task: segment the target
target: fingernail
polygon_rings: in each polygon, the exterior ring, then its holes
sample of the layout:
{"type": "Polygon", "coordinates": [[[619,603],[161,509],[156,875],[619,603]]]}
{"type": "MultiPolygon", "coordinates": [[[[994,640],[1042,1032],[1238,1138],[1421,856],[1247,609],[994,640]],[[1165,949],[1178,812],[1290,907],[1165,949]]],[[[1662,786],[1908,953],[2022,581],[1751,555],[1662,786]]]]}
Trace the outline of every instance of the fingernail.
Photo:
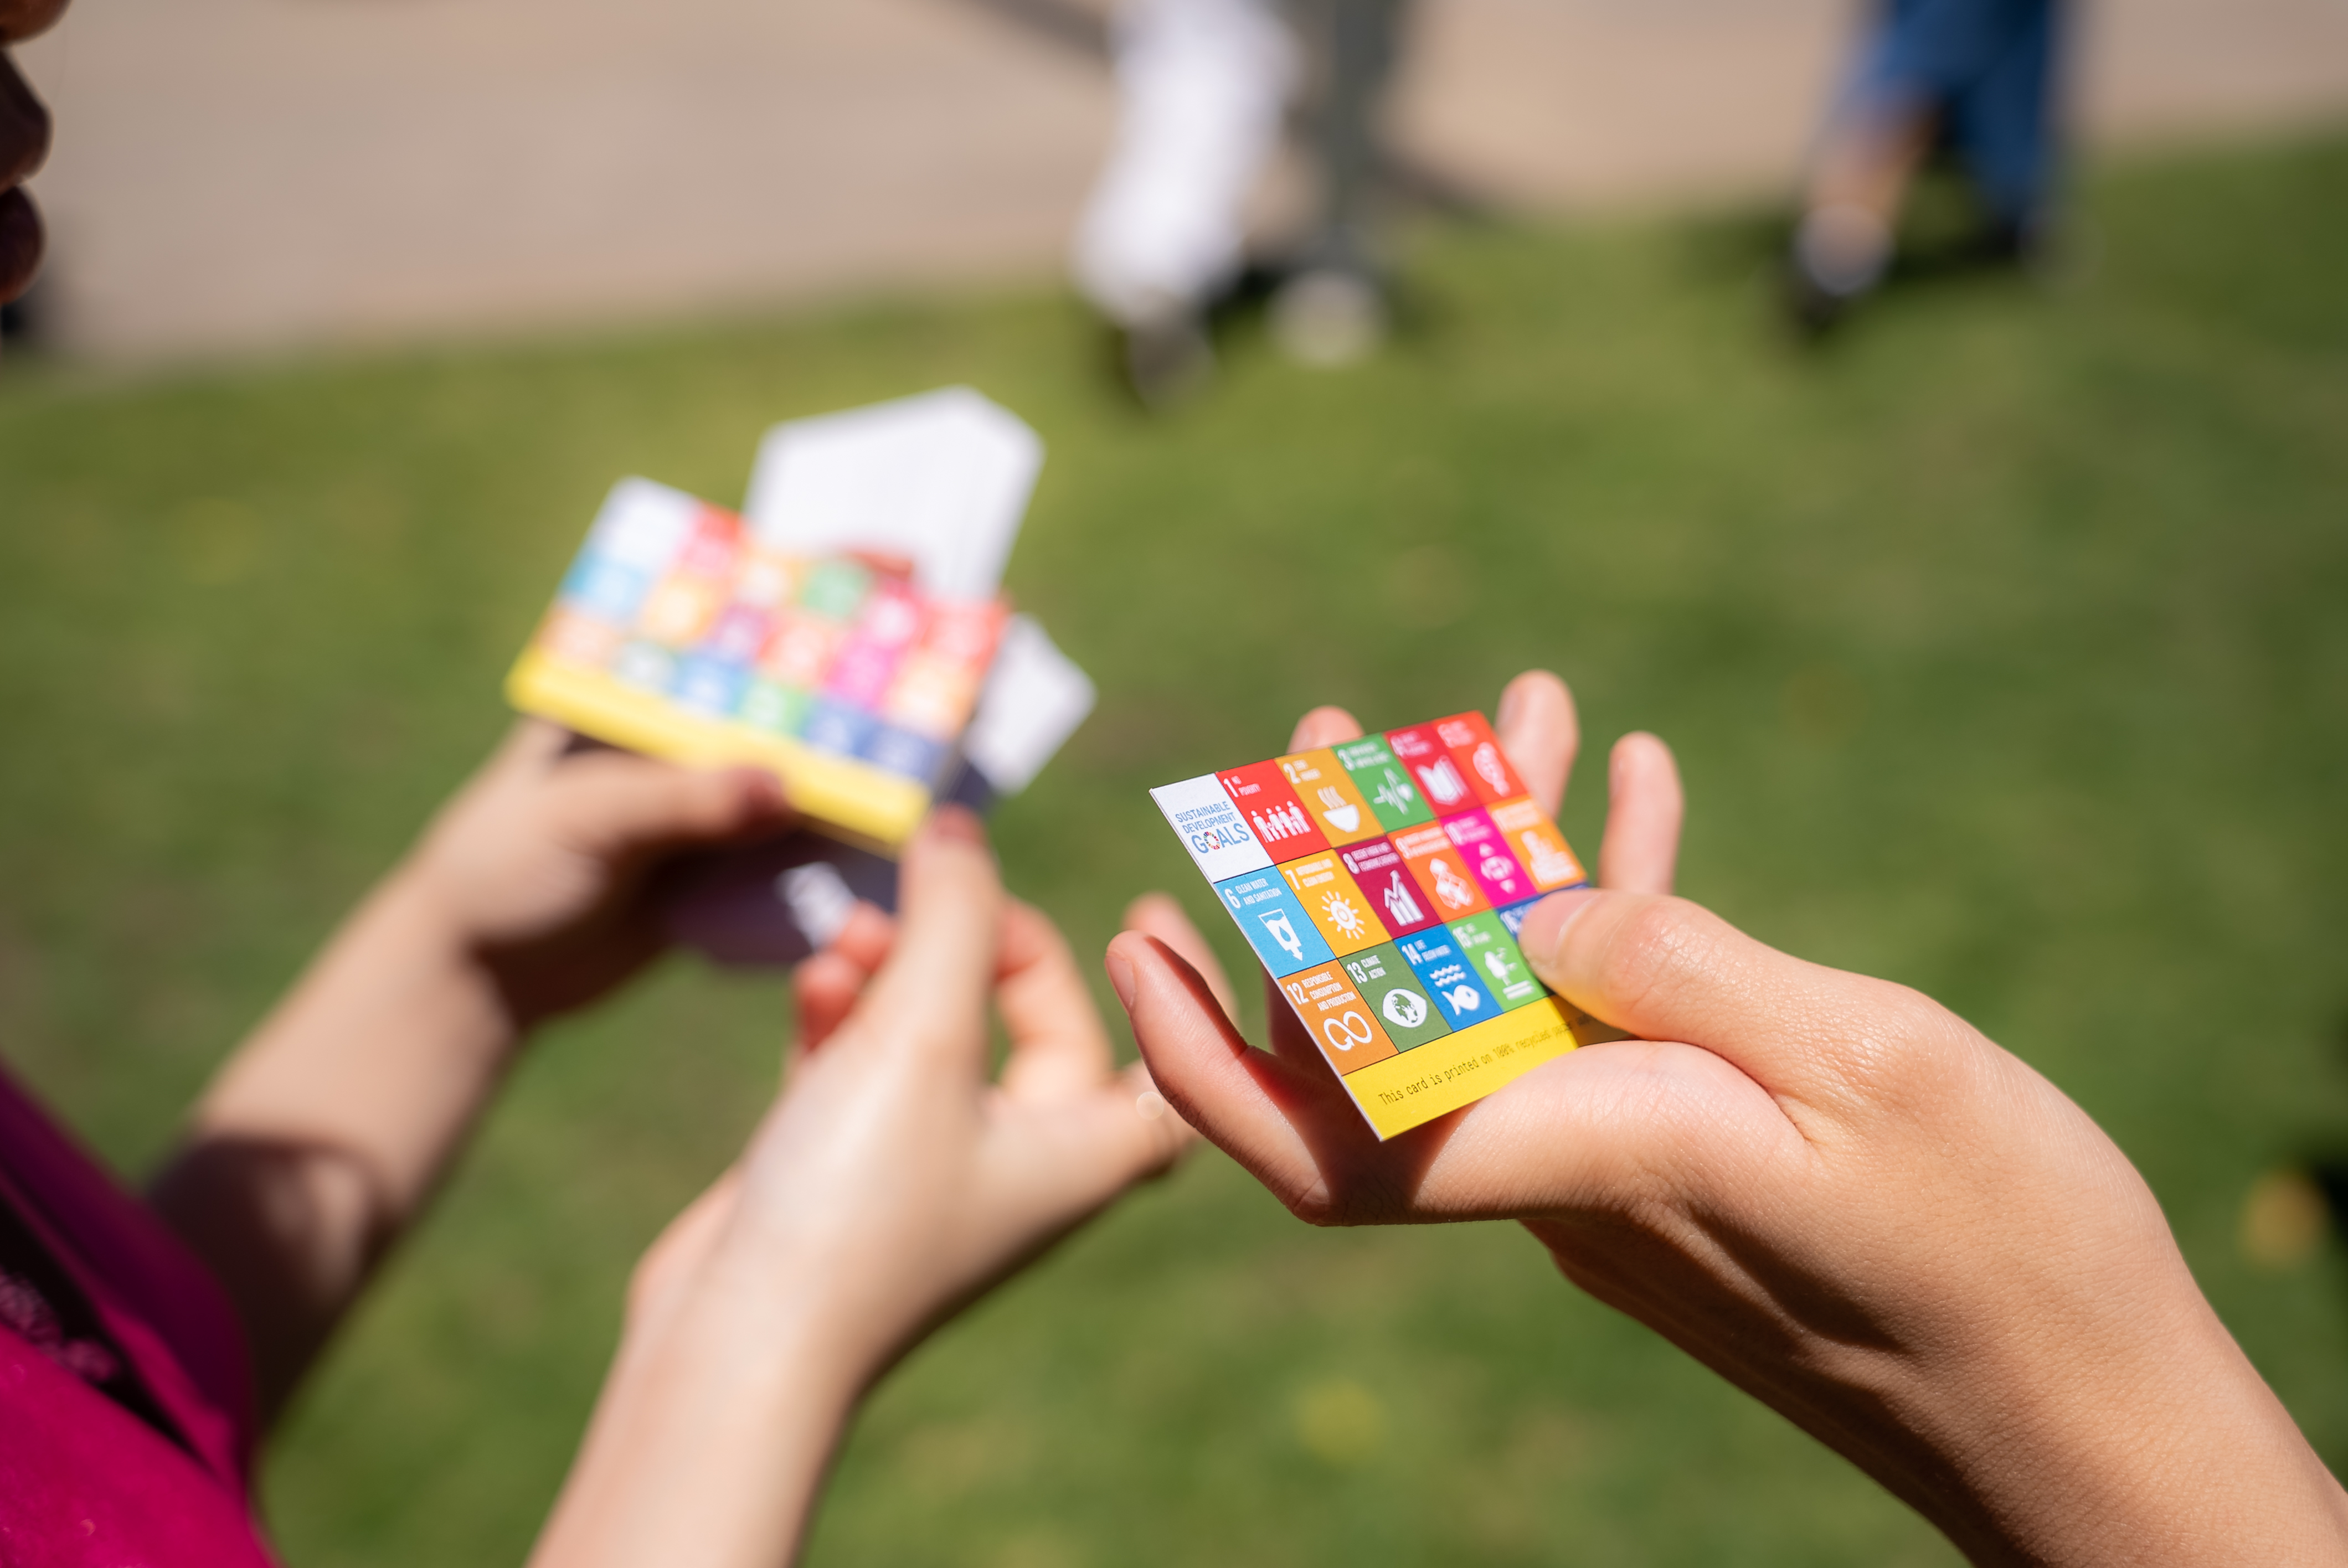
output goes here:
{"type": "Polygon", "coordinates": [[[984,846],[987,841],[983,824],[976,815],[964,806],[951,804],[939,806],[934,810],[930,820],[930,831],[939,837],[984,846]]]}
{"type": "Polygon", "coordinates": [[[1155,1121],[1163,1116],[1169,1109],[1168,1101],[1154,1088],[1141,1092],[1135,1100],[1135,1110],[1139,1117],[1147,1121],[1155,1121]]]}
{"type": "Polygon", "coordinates": [[[788,806],[788,799],[780,779],[774,774],[763,768],[744,768],[737,771],[744,782],[744,793],[748,804],[764,813],[778,813],[788,806]]]}
{"type": "Polygon", "coordinates": [[[1597,889],[1585,887],[1558,892],[1542,900],[1528,914],[1519,933],[1519,947],[1529,960],[1540,964],[1554,964],[1571,923],[1600,896],[1597,889]]]}
{"type": "Polygon", "coordinates": [[[1522,704],[1522,697],[1516,682],[1511,682],[1502,693],[1495,713],[1497,728],[1504,733],[1511,727],[1512,722],[1522,704]]]}
{"type": "Polygon", "coordinates": [[[1133,966],[1122,954],[1112,948],[1106,954],[1105,968],[1111,984],[1122,1005],[1130,1013],[1134,1006],[1136,980],[1133,966]]]}

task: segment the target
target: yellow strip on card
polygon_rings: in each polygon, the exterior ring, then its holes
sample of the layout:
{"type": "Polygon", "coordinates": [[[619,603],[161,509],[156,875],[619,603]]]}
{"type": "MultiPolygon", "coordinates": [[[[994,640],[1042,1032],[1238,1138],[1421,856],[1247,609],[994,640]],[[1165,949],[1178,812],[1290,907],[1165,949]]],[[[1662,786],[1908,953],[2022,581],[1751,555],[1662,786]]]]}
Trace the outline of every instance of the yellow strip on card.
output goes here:
{"type": "Polygon", "coordinates": [[[1563,1005],[1551,997],[1347,1074],[1341,1080],[1382,1140],[1478,1100],[1540,1064],[1576,1048],[1580,1044],[1563,1005]]]}
{"type": "Polygon", "coordinates": [[[525,651],[508,676],[507,692],[512,705],[607,742],[694,766],[747,764],[768,767],[778,776],[792,804],[825,828],[838,827],[892,849],[910,836],[930,806],[931,792],[918,783],[857,761],[821,753],[789,738],[760,732],[743,724],[699,718],[681,711],[661,697],[627,685],[603,672],[548,656],[534,647],[525,651]]]}

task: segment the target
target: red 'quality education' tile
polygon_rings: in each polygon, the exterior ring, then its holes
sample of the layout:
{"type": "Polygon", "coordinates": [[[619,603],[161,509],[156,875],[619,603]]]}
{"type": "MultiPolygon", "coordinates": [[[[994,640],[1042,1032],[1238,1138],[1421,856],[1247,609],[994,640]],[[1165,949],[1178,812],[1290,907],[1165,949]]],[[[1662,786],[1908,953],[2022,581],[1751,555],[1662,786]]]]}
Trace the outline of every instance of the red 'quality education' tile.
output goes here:
{"type": "Polygon", "coordinates": [[[1437,736],[1436,725],[1429,723],[1387,733],[1386,739],[1395,757],[1408,770],[1428,805],[1438,817],[1478,804],[1478,797],[1465,774],[1437,736]]]}

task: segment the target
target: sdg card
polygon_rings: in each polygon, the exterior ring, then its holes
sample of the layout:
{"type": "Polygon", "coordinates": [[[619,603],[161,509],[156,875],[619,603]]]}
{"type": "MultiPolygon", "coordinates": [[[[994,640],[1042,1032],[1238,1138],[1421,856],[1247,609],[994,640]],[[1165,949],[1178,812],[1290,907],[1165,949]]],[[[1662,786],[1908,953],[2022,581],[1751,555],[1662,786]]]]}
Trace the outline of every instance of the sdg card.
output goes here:
{"type": "Polygon", "coordinates": [[[800,813],[850,838],[892,849],[912,833],[949,774],[1004,633],[1007,611],[990,588],[962,598],[841,550],[796,551],[752,530],[736,514],[644,479],[624,479],[613,489],[547,616],[507,679],[513,705],[617,745],[694,764],[751,764],[771,767],[800,813]]]}
{"type": "Polygon", "coordinates": [[[1381,1141],[1476,1101],[1576,1045],[1624,1037],[1555,996],[1534,976],[1514,939],[1527,912],[1545,894],[1586,884],[1584,868],[1515,774],[1481,714],[1468,713],[1155,788],[1152,797],[1381,1141]]]}

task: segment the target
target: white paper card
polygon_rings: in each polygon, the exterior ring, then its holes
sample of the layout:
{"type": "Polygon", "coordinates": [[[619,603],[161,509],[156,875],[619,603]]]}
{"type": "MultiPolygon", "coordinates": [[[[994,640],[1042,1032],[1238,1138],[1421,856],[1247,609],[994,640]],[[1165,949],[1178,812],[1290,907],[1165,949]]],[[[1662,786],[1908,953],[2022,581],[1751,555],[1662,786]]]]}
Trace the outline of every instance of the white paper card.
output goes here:
{"type": "Polygon", "coordinates": [[[995,594],[1044,457],[1041,439],[1022,420],[970,388],[951,387],[840,413],[777,425],[763,437],[744,513],[757,538],[775,548],[806,555],[861,549],[911,557],[921,588],[942,598],[986,599],[995,594]]]}
{"type": "Polygon", "coordinates": [[[999,794],[1014,794],[1025,788],[1091,712],[1097,695],[1092,682],[1053,641],[1033,617],[1015,615],[1006,623],[994,665],[963,741],[964,756],[999,794]]]}

